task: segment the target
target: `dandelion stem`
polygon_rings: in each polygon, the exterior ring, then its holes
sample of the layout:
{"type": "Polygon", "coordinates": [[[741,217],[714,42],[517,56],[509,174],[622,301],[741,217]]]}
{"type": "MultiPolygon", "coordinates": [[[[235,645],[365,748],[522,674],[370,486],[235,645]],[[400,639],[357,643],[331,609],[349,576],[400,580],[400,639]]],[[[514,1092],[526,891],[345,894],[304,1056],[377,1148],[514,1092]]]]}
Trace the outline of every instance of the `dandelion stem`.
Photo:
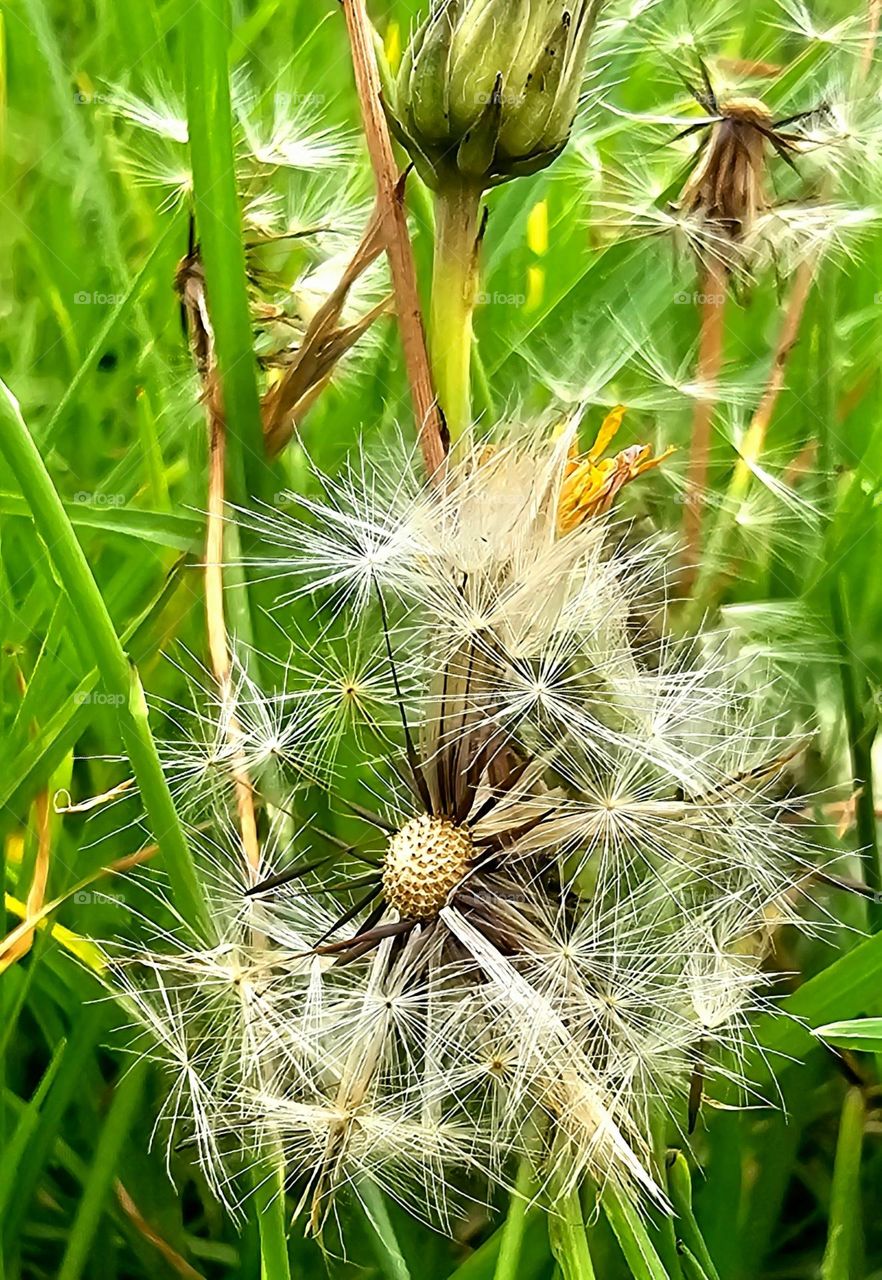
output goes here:
{"type": "Polygon", "coordinates": [[[417,422],[419,441],[427,470],[431,476],[439,471],[445,460],[448,441],[442,416],[439,412],[432,383],[415,266],[398,174],[382,103],[382,90],[371,26],[364,0],[342,0],[366,139],[376,182],[378,204],[385,221],[385,236],[405,360],[417,422]]]}
{"type": "Polygon", "coordinates": [[[454,181],[443,188],[436,199],[436,234],[432,287],[430,332],[432,363],[436,389],[453,445],[471,427],[471,357],[473,337],[473,315],[477,297],[478,275],[479,214],[482,193],[480,187],[454,181]]]}
{"type": "Polygon", "coordinates": [[[516,1280],[520,1274],[520,1257],[525,1234],[528,1210],[535,1187],[531,1165],[527,1159],[523,1159],[519,1167],[515,1188],[510,1198],[507,1216],[501,1231],[500,1245],[493,1280],[516,1280]]]}
{"type": "Polygon", "coordinates": [[[111,698],[124,741],[156,841],[160,846],[180,914],[209,939],[213,932],[198,875],[165,778],[150,728],[139,675],[124,651],[100,591],[55,488],[19,410],[18,403],[4,383],[0,382],[0,450],[17,480],[60,583],[71,604],[71,615],[78,625],[84,650],[89,653],[111,698]]]}
{"type": "Polygon", "coordinates": [[[716,386],[722,365],[724,344],[725,312],[728,284],[726,267],[718,258],[712,257],[704,267],[700,277],[700,337],[696,381],[705,394],[695,402],[690,453],[686,484],[686,502],[683,520],[683,584],[688,588],[693,584],[700,564],[705,491],[707,483],[712,427],[717,401],[716,386]]]}
{"type": "Polygon", "coordinates": [[[549,1218],[549,1235],[553,1251],[564,1280],[594,1280],[595,1274],[587,1237],[578,1186],[556,1200],[549,1218]]]}

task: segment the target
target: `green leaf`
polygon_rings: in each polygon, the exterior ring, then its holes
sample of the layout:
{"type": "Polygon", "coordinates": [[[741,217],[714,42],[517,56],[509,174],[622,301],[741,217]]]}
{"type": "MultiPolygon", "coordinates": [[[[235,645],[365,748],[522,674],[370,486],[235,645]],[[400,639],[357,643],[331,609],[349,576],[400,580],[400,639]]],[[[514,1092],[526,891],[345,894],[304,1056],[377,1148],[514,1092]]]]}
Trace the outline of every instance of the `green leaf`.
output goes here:
{"type": "Polygon", "coordinates": [[[815,1033],[820,1039],[837,1047],[853,1050],[873,1052],[882,1051],[882,1017],[869,1017],[829,1023],[815,1029],[815,1033]]]}

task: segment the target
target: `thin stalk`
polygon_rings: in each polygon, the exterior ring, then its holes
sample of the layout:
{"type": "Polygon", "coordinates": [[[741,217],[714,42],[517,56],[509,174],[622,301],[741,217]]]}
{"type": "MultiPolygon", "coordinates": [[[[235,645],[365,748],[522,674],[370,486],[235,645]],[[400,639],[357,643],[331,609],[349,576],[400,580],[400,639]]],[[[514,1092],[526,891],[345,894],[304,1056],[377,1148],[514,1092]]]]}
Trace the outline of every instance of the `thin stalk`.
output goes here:
{"type": "Polygon", "coordinates": [[[72,620],[79,630],[84,651],[89,654],[112,701],[120,729],[156,841],[160,846],[179,912],[208,939],[213,933],[198,874],[166,781],[149,725],[146,702],[138,673],[125,653],[99,589],[56,490],[20,412],[18,403],[4,383],[0,380],[0,451],[16,478],[60,584],[70,603],[72,620]]]}
{"type": "Polygon", "coordinates": [[[549,1215],[548,1226],[551,1245],[564,1280],[595,1280],[595,1274],[589,1246],[582,1207],[578,1188],[573,1188],[565,1195],[557,1199],[549,1215]]]}
{"type": "Polygon", "coordinates": [[[471,359],[473,339],[473,316],[477,298],[479,222],[482,191],[479,187],[454,182],[445,186],[436,197],[435,244],[431,299],[430,344],[435,387],[453,446],[472,424],[471,392],[471,359]]]}
{"type": "Polygon", "coordinates": [[[709,1280],[719,1280],[719,1276],[693,1212],[691,1175],[686,1158],[678,1150],[669,1157],[667,1171],[667,1182],[670,1199],[675,1212],[676,1231],[680,1241],[698,1261],[709,1280]]]}
{"type": "Polygon", "coordinates": [[[695,611],[699,615],[713,604],[721,583],[719,574],[714,573],[732,528],[741,512],[753,475],[752,464],[758,461],[764,447],[767,433],[783,387],[790,356],[797,341],[814,277],[813,264],[804,261],[798,268],[774,350],[771,370],[760,401],[745,433],[723,506],[711,536],[709,547],[700,568],[694,597],[695,611]]]}
{"type": "Polygon", "coordinates": [[[868,13],[868,26],[866,40],[862,54],[860,66],[860,77],[865,79],[872,67],[880,25],[880,17],[882,17],[882,0],[869,0],[868,13]]]}
{"type": "Polygon", "coordinates": [[[689,461],[687,470],[685,506],[683,521],[683,584],[686,589],[694,582],[701,560],[702,532],[710,453],[713,420],[717,405],[716,387],[723,361],[725,323],[725,306],[728,293],[727,269],[715,256],[706,263],[700,275],[700,334],[696,381],[705,394],[695,402],[689,461]]]}
{"type": "MultiPolygon", "coordinates": [[[[227,471],[227,424],[214,361],[213,334],[205,334],[207,355],[203,378],[203,395],[207,411],[209,446],[208,469],[208,515],[206,531],[205,580],[206,625],[211,666],[223,703],[232,697],[232,660],[224,606],[224,536],[226,523],[225,490],[227,471]]],[[[285,1204],[285,1156],[271,1130],[260,1160],[261,1175],[255,1187],[255,1206],[260,1244],[262,1280],[288,1280],[289,1274],[285,1204]]],[[[257,883],[261,854],[253,790],[242,749],[236,749],[234,779],[242,853],[250,883],[257,883]]],[[[241,736],[241,726],[233,713],[228,726],[228,739],[236,745],[241,736]]],[[[252,945],[259,949],[265,940],[255,929],[251,932],[252,945]]],[[[240,601],[247,610],[247,594],[240,588],[240,601]]]]}
{"type": "Polygon", "coordinates": [[[863,1135],[866,1118],[866,1110],[862,1092],[857,1088],[850,1088],[843,1104],[836,1150],[829,1211],[828,1235],[820,1272],[821,1280],[855,1280],[865,1272],[859,1265],[861,1246],[861,1202],[860,1175],[863,1135]]]}
{"type": "Polygon", "coordinates": [[[382,89],[371,24],[364,0],[342,0],[352,54],[353,66],[365,134],[376,183],[378,208],[384,221],[385,244],[391,272],[400,332],[417,424],[418,438],[429,476],[439,474],[446,457],[448,440],[442,416],[439,412],[432,383],[414,259],[403,202],[403,188],[400,182],[382,102],[382,89]]]}
{"type": "Polygon", "coordinates": [[[287,1219],[284,1190],[284,1169],[281,1153],[269,1153],[264,1150],[264,1162],[258,1168],[256,1175],[253,1202],[259,1230],[261,1265],[260,1280],[290,1280],[291,1275],[287,1235],[287,1219]]]}
{"type": "Polygon", "coordinates": [[[514,1192],[510,1198],[508,1211],[505,1222],[501,1229],[499,1251],[494,1272],[494,1280],[517,1280],[521,1273],[520,1260],[527,1222],[527,1215],[535,1188],[530,1161],[523,1159],[519,1168],[514,1192]]]}
{"type": "MultiPolygon", "coordinates": [[[[209,473],[205,576],[206,618],[211,666],[223,702],[227,703],[232,695],[232,667],[229,640],[225,619],[223,568],[224,563],[226,426],[223,414],[209,406],[209,473]]],[[[253,790],[244,761],[244,754],[240,748],[237,752],[234,780],[236,793],[242,851],[251,883],[256,883],[261,859],[253,790]]],[[[231,715],[228,728],[228,739],[234,743],[241,740],[241,728],[237,716],[231,715]]]]}

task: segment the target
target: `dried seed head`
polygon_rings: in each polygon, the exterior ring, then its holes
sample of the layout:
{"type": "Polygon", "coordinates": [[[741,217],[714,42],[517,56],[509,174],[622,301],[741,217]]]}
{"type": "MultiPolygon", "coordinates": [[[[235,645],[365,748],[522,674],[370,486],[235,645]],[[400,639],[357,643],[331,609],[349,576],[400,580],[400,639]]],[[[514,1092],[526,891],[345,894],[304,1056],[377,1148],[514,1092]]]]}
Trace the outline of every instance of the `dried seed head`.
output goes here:
{"type": "Polygon", "coordinates": [[[421,920],[430,918],[440,911],[452,890],[459,884],[469,869],[474,853],[471,837],[465,828],[455,826],[449,819],[425,815],[420,816],[409,821],[390,838],[384,863],[383,882],[386,899],[405,918],[421,920]]]}
{"type": "Polygon", "coordinates": [[[749,230],[757,215],[768,204],[765,192],[766,141],[774,137],[771,111],[759,99],[734,96],[719,105],[719,122],[713,125],[706,150],[683,190],[679,206],[690,213],[700,213],[705,219],[719,224],[731,238],[738,239],[749,230]]]}

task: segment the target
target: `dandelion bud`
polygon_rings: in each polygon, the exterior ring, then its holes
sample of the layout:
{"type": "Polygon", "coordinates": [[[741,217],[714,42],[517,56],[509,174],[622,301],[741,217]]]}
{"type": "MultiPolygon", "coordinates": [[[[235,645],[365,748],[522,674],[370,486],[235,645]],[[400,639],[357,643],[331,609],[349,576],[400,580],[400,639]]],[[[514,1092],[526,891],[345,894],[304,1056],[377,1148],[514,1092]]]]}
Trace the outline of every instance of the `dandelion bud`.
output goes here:
{"type": "Polygon", "coordinates": [[[437,189],[462,176],[484,188],[541,169],[553,161],[567,144],[577,109],[586,47],[600,3],[594,0],[442,0],[417,31],[403,59],[397,80],[394,124],[426,182],[437,189]]]}

